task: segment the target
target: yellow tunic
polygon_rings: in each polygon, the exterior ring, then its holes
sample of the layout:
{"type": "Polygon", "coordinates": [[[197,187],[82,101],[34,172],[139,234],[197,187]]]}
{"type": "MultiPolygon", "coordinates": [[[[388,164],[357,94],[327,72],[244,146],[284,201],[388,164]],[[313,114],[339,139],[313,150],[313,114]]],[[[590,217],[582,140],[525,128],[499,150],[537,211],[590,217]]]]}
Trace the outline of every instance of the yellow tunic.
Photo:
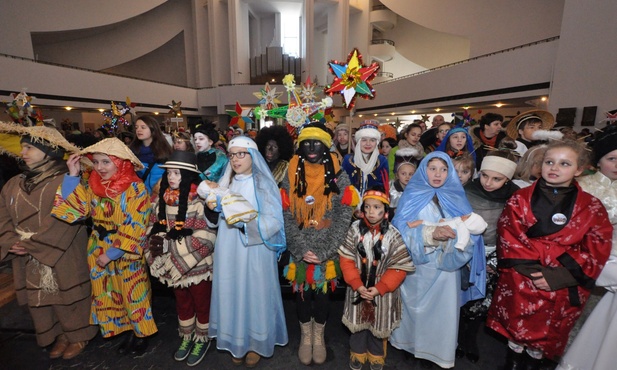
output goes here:
{"type": "Polygon", "coordinates": [[[126,190],[115,198],[102,198],[80,183],[66,199],[62,199],[61,188],[56,194],[52,215],[70,223],[91,216],[94,226],[88,245],[88,262],[92,287],[92,305],[90,323],[100,325],[103,337],[111,337],[132,329],[138,337],[149,336],[158,331],[152,316],[150,283],[143,254],[143,246],[145,242],[147,221],[151,209],[148,193],[143,183],[135,182],[126,190]],[[125,252],[123,256],[111,262],[104,268],[100,268],[96,263],[97,258],[113,247],[125,252]]]}

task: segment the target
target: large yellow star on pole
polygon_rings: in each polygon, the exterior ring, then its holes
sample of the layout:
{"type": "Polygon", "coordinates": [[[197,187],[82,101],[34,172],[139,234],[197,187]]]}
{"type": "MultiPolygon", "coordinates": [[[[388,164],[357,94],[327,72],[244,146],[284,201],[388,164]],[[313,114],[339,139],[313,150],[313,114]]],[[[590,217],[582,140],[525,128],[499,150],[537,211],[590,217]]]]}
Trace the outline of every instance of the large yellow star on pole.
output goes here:
{"type": "Polygon", "coordinates": [[[345,107],[350,110],[354,107],[356,95],[366,99],[370,99],[374,98],[374,90],[370,83],[377,73],[380,67],[376,62],[367,67],[362,64],[362,58],[357,49],[354,49],[349,55],[346,64],[333,61],[329,63],[330,69],[335,76],[333,83],[325,88],[325,93],[331,96],[335,93],[339,92],[343,96],[345,107]]]}

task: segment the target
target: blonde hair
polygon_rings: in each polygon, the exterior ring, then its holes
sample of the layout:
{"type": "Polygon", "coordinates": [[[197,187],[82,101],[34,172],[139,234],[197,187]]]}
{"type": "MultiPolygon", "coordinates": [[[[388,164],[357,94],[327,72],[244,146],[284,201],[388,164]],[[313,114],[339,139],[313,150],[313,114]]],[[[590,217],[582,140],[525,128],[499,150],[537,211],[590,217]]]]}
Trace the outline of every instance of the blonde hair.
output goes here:
{"type": "Polygon", "coordinates": [[[547,146],[546,151],[558,148],[568,148],[577,154],[577,164],[579,168],[583,168],[589,165],[591,158],[591,152],[586,146],[586,144],[576,140],[567,139],[565,140],[556,140],[550,141],[547,146]]]}
{"type": "Polygon", "coordinates": [[[547,146],[545,145],[537,145],[528,150],[519,161],[514,175],[514,179],[519,179],[527,181],[531,181],[530,177],[533,165],[541,165],[547,146]]]}

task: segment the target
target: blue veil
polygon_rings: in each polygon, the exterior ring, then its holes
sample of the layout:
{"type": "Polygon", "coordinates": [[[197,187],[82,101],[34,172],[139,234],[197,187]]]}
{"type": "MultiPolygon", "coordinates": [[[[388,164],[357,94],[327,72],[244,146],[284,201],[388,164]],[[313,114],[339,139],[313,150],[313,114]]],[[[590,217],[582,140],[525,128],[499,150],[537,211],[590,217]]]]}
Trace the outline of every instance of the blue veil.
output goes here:
{"type": "Polygon", "coordinates": [[[450,130],[449,130],[445,137],[440,144],[434,151],[446,152],[446,146],[448,142],[451,135],[458,132],[462,132],[466,134],[466,144],[467,150],[472,156],[475,163],[476,159],[475,150],[473,144],[473,140],[469,133],[468,129],[461,127],[456,127],[450,130]]]}
{"type": "MultiPolygon", "coordinates": [[[[252,160],[252,173],[255,196],[257,200],[257,227],[261,237],[266,247],[274,251],[279,255],[286,249],[286,244],[281,197],[279,189],[265,160],[258,150],[247,146],[247,150],[251,156],[252,160]]],[[[231,161],[229,161],[219,183],[224,187],[228,187],[228,183],[232,172],[231,161]]]]}
{"type": "MultiPolygon", "coordinates": [[[[421,236],[421,227],[410,229],[406,222],[421,219],[420,214],[436,195],[446,217],[450,218],[467,215],[473,211],[464,191],[450,157],[445,152],[435,151],[430,153],[421,161],[415,173],[406,187],[401,197],[392,223],[401,233],[408,248],[414,259],[414,264],[418,265],[428,262],[425,256],[416,252],[424,250],[423,240],[421,236]],[[437,188],[432,187],[428,181],[427,170],[428,162],[435,158],[440,158],[448,164],[448,172],[447,179],[441,187],[437,188]]],[[[467,290],[461,291],[463,304],[470,300],[483,298],[485,294],[486,274],[486,259],[484,249],[484,243],[482,237],[477,235],[472,235],[473,247],[473,254],[469,264],[471,270],[469,280],[471,285],[467,290]]]]}

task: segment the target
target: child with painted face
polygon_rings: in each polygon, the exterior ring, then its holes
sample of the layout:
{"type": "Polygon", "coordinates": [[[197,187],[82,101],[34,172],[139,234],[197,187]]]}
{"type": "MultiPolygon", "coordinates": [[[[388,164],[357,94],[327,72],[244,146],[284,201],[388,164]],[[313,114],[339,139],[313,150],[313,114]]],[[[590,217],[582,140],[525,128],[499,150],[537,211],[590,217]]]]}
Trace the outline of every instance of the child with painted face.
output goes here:
{"type": "Polygon", "coordinates": [[[161,167],[165,169],[165,174],[162,179],[158,203],[154,206],[150,219],[148,233],[149,237],[145,255],[150,268],[151,275],[166,285],[172,288],[176,299],[176,311],[178,315],[179,331],[182,341],[173,358],[177,361],[187,360],[188,366],[195,366],[203,360],[211,343],[207,336],[208,332],[212,283],[213,254],[216,231],[212,227],[212,222],[216,223],[218,215],[206,208],[197,193],[197,185],[200,181],[196,155],[186,151],[175,151],[161,167]]]}
{"type": "Polygon", "coordinates": [[[324,332],[329,313],[333,292],[336,288],[337,280],[340,275],[337,271],[338,258],[337,249],[341,244],[349,225],[352,209],[342,203],[342,189],[350,184],[345,172],[340,170],[339,162],[329,150],[332,140],[327,128],[316,121],[302,128],[298,137],[298,150],[290,161],[288,175],[283,182],[282,188],[288,196],[289,207],[283,212],[290,260],[284,271],[284,275],[291,285],[296,297],[297,318],[300,324],[301,334],[298,357],[303,365],[325,363],[327,353],[324,332]]]}
{"type": "Polygon", "coordinates": [[[216,182],[219,180],[228,162],[228,159],[224,152],[212,146],[219,140],[219,135],[213,123],[209,121],[200,121],[195,127],[193,131],[193,136],[195,143],[197,158],[197,163],[201,179],[216,182]]]}
{"type": "MultiPolygon", "coordinates": [[[[473,210],[486,221],[487,227],[482,235],[487,263],[486,286],[485,298],[470,301],[461,308],[461,319],[459,325],[459,336],[457,352],[457,357],[461,358],[465,356],[473,363],[478,362],[480,354],[477,344],[476,337],[481,324],[485,321],[488,310],[497,281],[497,257],[496,253],[497,233],[497,222],[506,202],[518,188],[511,180],[515,171],[517,158],[514,153],[515,146],[513,142],[509,150],[503,149],[488,152],[484,157],[478,177],[464,186],[465,192],[473,210]]],[[[473,172],[473,162],[470,168],[473,172]]]]}
{"type": "Polygon", "coordinates": [[[389,199],[383,188],[371,188],[365,192],[361,208],[364,216],[352,223],[342,244],[338,250],[343,277],[348,285],[346,292],[344,312],[342,322],[352,333],[350,339],[350,368],[359,370],[368,361],[373,369],[383,368],[386,357],[386,342],[393,329],[399,325],[401,317],[400,292],[398,288],[408,273],[415,271],[411,258],[400,233],[388,222],[389,199]]]}
{"type": "Polygon", "coordinates": [[[498,222],[498,241],[497,250],[499,277],[492,304],[488,314],[487,326],[508,339],[507,368],[518,368],[526,363],[528,368],[538,368],[541,358],[554,359],[561,355],[568,340],[569,332],[578,318],[595,282],[610,253],[613,228],[604,207],[600,201],[582,190],[574,178],[585,170],[587,152],[582,143],[566,140],[552,142],[547,146],[542,165],[542,177],[532,185],[516,192],[508,201],[498,222]]]}
{"type": "Polygon", "coordinates": [[[471,155],[475,164],[475,154],[473,145],[473,141],[466,128],[457,127],[448,131],[444,139],[436,150],[439,151],[445,152],[453,159],[464,154],[471,155]]]}
{"type": "Polygon", "coordinates": [[[277,259],[285,249],[286,241],[283,219],[281,196],[277,185],[265,160],[259,152],[256,143],[246,136],[238,136],[229,141],[228,152],[229,161],[218,184],[207,180],[202,181],[197,190],[209,208],[220,211],[218,234],[215,245],[213,285],[208,336],[216,339],[217,349],[231,352],[233,362],[237,365],[244,363],[247,367],[255,367],[262,357],[272,357],[275,345],[287,345],[288,339],[279,281],[277,259]]]}
{"type": "MultiPolygon", "coordinates": [[[[360,126],[355,135],[357,146],[354,154],[350,154],[346,155],[342,163],[342,167],[348,175],[355,191],[358,193],[358,199],[361,199],[363,194],[366,189],[376,186],[381,186],[385,188],[389,185],[389,165],[386,157],[379,154],[378,143],[380,139],[381,135],[378,129],[378,121],[372,120],[366,120],[360,126]]],[[[361,217],[359,208],[355,213],[355,217],[361,217]]]]}

